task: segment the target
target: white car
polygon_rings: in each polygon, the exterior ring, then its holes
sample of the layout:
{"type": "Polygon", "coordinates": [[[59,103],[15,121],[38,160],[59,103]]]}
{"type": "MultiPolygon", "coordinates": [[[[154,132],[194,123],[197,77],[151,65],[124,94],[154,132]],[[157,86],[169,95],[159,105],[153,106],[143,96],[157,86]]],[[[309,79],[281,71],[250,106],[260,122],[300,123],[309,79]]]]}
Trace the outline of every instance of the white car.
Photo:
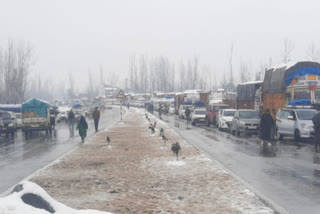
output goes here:
{"type": "Polygon", "coordinates": [[[170,105],[168,113],[172,115],[175,113],[175,108],[171,106],[170,105]]]}
{"type": "Polygon", "coordinates": [[[191,114],[191,124],[195,126],[200,123],[205,124],[206,113],[206,109],[204,108],[197,108],[193,110],[191,114]]]}
{"type": "Polygon", "coordinates": [[[221,109],[220,111],[219,109],[218,123],[217,125],[219,130],[228,129],[230,129],[232,125],[232,120],[236,111],[235,109],[221,109]]]}
{"type": "Polygon", "coordinates": [[[313,116],[317,113],[317,111],[313,109],[299,108],[280,108],[276,116],[276,134],[279,138],[280,140],[285,136],[293,136],[296,141],[302,140],[300,139],[302,138],[310,138],[314,137],[314,126],[312,120],[313,116]]]}

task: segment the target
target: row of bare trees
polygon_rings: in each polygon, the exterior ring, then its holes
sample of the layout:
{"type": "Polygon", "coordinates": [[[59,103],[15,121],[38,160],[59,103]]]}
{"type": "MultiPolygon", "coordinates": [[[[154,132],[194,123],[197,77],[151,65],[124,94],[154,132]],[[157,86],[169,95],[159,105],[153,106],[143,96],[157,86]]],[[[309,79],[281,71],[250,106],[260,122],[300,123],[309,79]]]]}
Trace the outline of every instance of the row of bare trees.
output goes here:
{"type": "Polygon", "coordinates": [[[21,103],[24,101],[27,88],[28,84],[28,79],[30,72],[30,68],[32,61],[32,48],[30,44],[26,42],[17,42],[10,40],[4,47],[0,47],[0,103],[13,104],[21,103]]]}
{"type": "Polygon", "coordinates": [[[193,58],[186,61],[181,61],[179,65],[177,66],[165,56],[161,56],[149,58],[147,55],[132,55],[129,60],[129,73],[128,77],[129,79],[124,87],[133,89],[138,92],[147,92],[162,91],[167,92],[180,91],[193,88],[196,89],[203,89],[203,90],[211,88],[216,80],[213,72],[208,65],[199,65],[199,56],[194,56],[193,58]]]}

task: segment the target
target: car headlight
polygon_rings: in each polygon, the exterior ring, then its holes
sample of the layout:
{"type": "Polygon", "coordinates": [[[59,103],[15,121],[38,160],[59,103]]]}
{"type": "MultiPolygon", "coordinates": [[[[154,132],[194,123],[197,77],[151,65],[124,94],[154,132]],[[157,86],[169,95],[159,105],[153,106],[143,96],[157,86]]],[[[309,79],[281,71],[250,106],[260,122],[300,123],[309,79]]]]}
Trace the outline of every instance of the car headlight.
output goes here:
{"type": "Polygon", "coordinates": [[[243,126],[245,125],[245,122],[242,121],[241,120],[239,124],[243,126]]]}
{"type": "Polygon", "coordinates": [[[222,122],[226,122],[226,121],[223,117],[221,120],[222,122]]]}
{"type": "Polygon", "coordinates": [[[303,129],[312,129],[312,126],[308,126],[307,124],[302,123],[301,126],[303,129]]]}
{"type": "Polygon", "coordinates": [[[13,127],[13,124],[11,123],[7,125],[10,127],[13,127]]]}

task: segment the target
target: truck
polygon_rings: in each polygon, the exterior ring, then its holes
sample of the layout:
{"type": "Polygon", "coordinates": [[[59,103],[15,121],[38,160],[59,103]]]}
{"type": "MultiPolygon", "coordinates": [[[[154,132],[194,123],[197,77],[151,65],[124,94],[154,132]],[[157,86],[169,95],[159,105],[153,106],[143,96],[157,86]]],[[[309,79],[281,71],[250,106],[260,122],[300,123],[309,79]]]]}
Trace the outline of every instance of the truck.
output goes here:
{"type": "Polygon", "coordinates": [[[15,128],[13,122],[13,120],[10,113],[6,111],[0,111],[0,137],[3,134],[5,134],[6,137],[9,137],[10,134],[12,138],[13,136],[14,138],[15,128]]]}
{"type": "Polygon", "coordinates": [[[48,102],[38,99],[31,99],[22,104],[22,129],[26,137],[32,134],[32,132],[37,131],[45,131],[46,133],[47,134],[52,132],[52,127],[50,121],[50,105],[48,102]]]}

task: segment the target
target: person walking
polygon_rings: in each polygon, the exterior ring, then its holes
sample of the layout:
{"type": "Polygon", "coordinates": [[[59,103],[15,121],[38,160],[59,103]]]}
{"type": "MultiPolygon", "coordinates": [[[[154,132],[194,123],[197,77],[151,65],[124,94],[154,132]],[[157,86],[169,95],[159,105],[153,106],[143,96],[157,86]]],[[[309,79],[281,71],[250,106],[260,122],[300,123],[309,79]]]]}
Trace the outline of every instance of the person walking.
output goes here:
{"type": "Polygon", "coordinates": [[[74,120],[75,116],[72,110],[73,109],[71,109],[68,115],[69,127],[70,132],[73,134],[74,126],[73,128],[74,120]]]}
{"type": "Polygon", "coordinates": [[[81,115],[80,120],[77,126],[76,130],[79,130],[79,134],[82,140],[83,143],[84,141],[84,140],[86,137],[87,133],[88,125],[86,121],[84,116],[82,116],[81,115]]]}
{"type": "Polygon", "coordinates": [[[267,108],[265,112],[262,116],[260,122],[261,131],[260,135],[260,139],[264,141],[270,141],[272,137],[272,131],[274,127],[274,121],[270,113],[270,110],[268,109],[267,108]]]}
{"type": "Polygon", "coordinates": [[[185,114],[186,118],[188,124],[190,120],[190,118],[191,111],[188,106],[185,111],[185,114]]]}
{"type": "Polygon", "coordinates": [[[100,117],[100,110],[99,112],[98,107],[95,107],[95,111],[94,109],[92,116],[93,114],[94,123],[95,127],[95,131],[98,132],[98,125],[100,117]]]}

